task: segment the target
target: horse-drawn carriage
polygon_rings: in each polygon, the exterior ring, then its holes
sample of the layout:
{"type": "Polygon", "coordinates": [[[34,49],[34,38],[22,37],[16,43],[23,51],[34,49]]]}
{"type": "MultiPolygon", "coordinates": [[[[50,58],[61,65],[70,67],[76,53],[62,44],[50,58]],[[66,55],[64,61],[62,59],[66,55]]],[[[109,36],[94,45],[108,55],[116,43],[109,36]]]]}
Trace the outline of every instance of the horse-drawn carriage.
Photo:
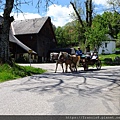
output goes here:
{"type": "Polygon", "coordinates": [[[88,70],[89,65],[90,66],[94,67],[95,65],[98,70],[101,69],[102,64],[101,61],[96,53],[92,54],[94,55],[88,54],[87,54],[82,57],[81,56],[80,65],[81,66],[85,69],[83,70],[88,70]]]}
{"type": "Polygon", "coordinates": [[[95,66],[95,64],[97,69],[101,69],[101,62],[98,57],[98,56],[94,54],[92,55],[87,55],[87,54],[81,57],[80,56],[72,55],[71,55],[66,52],[61,52],[59,53],[51,53],[51,55],[50,55],[52,60],[56,60],[56,66],[55,73],[57,70],[58,64],[62,64],[61,65],[64,73],[63,63],[65,63],[66,67],[65,73],[66,71],[67,73],[67,69],[68,65],[69,65],[71,72],[76,71],[77,71],[77,66],[81,65],[80,66],[84,67],[84,70],[88,70],[89,65],[95,66]]]}

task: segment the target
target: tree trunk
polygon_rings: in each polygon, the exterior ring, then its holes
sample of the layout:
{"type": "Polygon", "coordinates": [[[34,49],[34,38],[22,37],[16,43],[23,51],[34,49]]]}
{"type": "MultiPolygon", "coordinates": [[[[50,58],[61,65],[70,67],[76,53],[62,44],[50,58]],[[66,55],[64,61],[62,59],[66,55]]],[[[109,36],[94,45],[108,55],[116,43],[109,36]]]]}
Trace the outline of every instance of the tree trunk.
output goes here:
{"type": "Polygon", "coordinates": [[[86,8],[86,23],[88,27],[91,27],[92,23],[92,12],[93,14],[92,5],[92,0],[86,0],[85,4],[86,8]]]}
{"type": "MultiPolygon", "coordinates": [[[[92,23],[92,12],[93,14],[92,5],[92,0],[86,0],[85,4],[86,10],[86,23],[87,27],[91,27],[92,23]]],[[[77,10],[72,2],[69,3],[72,5],[72,6],[76,14],[81,25],[82,25],[83,30],[84,34],[86,30],[86,26],[84,25],[80,15],[79,14],[77,10]]],[[[84,42],[84,43],[86,47],[87,38],[86,38],[84,42]]]]}
{"type": "Polygon", "coordinates": [[[10,14],[13,8],[14,0],[6,0],[6,2],[3,15],[3,19],[2,30],[2,34],[0,42],[0,49],[1,47],[0,52],[0,57],[2,61],[3,62],[4,62],[8,63],[9,61],[10,56],[9,47],[9,33],[11,22],[14,20],[13,17],[10,17],[10,14]]]}
{"type": "Polygon", "coordinates": [[[88,0],[85,2],[86,10],[86,21],[87,27],[89,23],[89,18],[88,20],[89,16],[88,18],[89,15],[88,14],[89,9],[88,8],[88,0]]]}
{"type": "Polygon", "coordinates": [[[89,27],[93,26],[92,25],[92,15],[93,11],[92,4],[92,0],[90,0],[89,5],[89,27]]]}

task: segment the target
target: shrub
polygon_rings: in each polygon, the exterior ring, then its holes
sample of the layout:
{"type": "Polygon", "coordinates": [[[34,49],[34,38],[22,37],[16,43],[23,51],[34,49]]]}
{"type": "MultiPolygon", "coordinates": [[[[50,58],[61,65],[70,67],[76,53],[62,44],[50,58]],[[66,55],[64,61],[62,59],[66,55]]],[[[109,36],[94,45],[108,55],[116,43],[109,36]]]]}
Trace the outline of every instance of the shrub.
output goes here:
{"type": "Polygon", "coordinates": [[[116,50],[115,54],[116,52],[116,54],[120,54],[120,50],[116,50]]]}
{"type": "Polygon", "coordinates": [[[112,58],[105,58],[104,60],[104,64],[109,65],[120,65],[120,57],[118,56],[116,56],[115,59],[112,60],[112,58]]]}
{"type": "Polygon", "coordinates": [[[117,55],[113,61],[114,65],[120,65],[120,57],[118,56],[117,55]]]}
{"type": "Polygon", "coordinates": [[[105,58],[104,60],[104,64],[107,64],[112,65],[112,61],[113,63],[112,58],[105,58]]]}

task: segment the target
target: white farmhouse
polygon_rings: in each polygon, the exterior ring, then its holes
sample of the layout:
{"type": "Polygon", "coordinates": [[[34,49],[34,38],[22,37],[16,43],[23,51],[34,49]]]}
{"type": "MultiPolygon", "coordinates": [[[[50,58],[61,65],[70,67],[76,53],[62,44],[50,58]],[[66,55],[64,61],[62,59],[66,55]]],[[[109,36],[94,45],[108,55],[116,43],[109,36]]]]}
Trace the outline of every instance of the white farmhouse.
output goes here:
{"type": "Polygon", "coordinates": [[[115,48],[116,50],[116,40],[108,34],[106,34],[107,38],[107,40],[102,42],[102,44],[100,48],[99,49],[98,54],[111,54],[116,52],[115,48]]]}

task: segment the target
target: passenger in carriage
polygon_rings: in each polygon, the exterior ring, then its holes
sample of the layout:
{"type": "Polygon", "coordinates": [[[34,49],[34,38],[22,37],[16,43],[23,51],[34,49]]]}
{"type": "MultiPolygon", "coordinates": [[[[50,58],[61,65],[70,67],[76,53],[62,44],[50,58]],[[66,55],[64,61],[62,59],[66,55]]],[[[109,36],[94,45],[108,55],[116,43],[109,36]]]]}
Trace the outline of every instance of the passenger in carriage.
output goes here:
{"type": "Polygon", "coordinates": [[[98,57],[97,53],[93,53],[93,55],[91,59],[95,62],[97,59],[98,61],[98,57]]]}

